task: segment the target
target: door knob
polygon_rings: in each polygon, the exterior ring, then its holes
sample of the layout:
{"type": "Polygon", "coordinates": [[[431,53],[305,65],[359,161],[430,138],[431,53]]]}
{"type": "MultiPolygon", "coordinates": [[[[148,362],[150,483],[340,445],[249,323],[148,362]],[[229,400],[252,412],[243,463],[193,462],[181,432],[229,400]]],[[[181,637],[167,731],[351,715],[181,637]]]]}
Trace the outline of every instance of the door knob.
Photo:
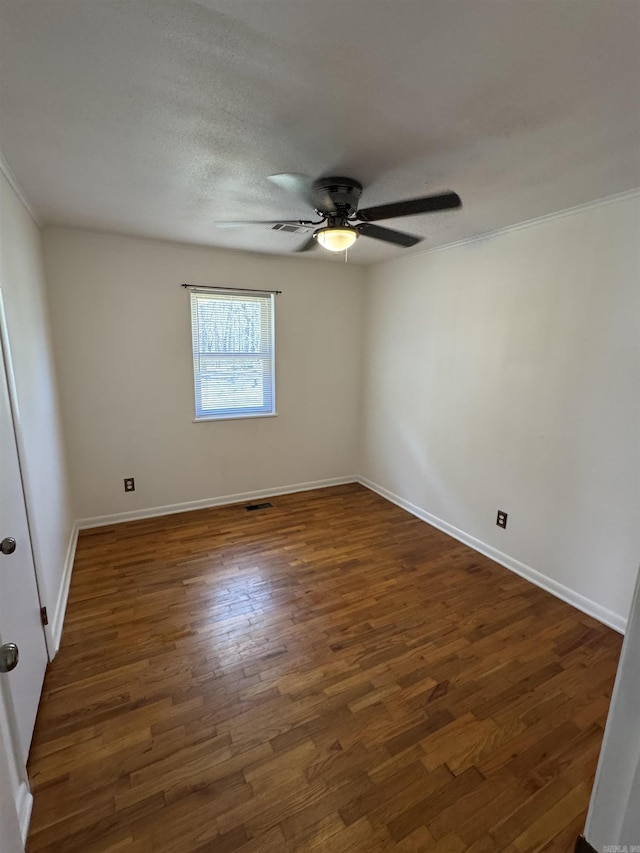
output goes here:
{"type": "Polygon", "coordinates": [[[17,646],[13,643],[8,643],[0,646],[0,673],[7,673],[12,671],[18,665],[19,657],[19,651],[17,646]]]}
{"type": "Polygon", "coordinates": [[[0,545],[0,549],[1,553],[5,555],[9,555],[13,553],[16,549],[16,540],[12,537],[6,537],[1,541],[0,545]]]}

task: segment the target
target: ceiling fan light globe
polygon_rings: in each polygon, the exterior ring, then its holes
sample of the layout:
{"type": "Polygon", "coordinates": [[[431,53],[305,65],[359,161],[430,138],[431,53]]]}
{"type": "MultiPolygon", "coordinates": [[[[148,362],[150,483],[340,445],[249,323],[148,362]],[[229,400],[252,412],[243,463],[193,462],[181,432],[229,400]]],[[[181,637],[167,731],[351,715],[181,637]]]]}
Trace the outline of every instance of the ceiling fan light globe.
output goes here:
{"type": "Polygon", "coordinates": [[[341,227],[326,227],[317,230],[313,235],[323,248],[333,252],[338,252],[345,251],[353,245],[359,235],[354,229],[341,227]]]}

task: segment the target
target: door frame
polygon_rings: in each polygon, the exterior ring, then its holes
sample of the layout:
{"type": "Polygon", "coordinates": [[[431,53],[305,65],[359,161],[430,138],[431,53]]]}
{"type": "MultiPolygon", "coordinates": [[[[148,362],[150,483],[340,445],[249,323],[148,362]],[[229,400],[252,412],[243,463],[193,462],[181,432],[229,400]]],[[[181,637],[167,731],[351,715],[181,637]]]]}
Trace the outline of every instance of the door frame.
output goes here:
{"type": "Polygon", "coordinates": [[[639,569],[620,656],[586,821],[584,836],[588,843],[596,849],[609,845],[613,848],[626,849],[625,844],[631,849],[638,839],[625,837],[631,830],[631,824],[637,814],[637,796],[640,785],[640,739],[637,734],[638,714],[640,707],[640,688],[637,681],[638,664],[640,660],[640,573],[639,569]]]}
{"type": "Polygon", "coordinates": [[[3,778],[8,775],[17,820],[23,846],[26,842],[30,822],[33,800],[26,768],[20,757],[14,706],[5,682],[0,681],[0,749],[6,755],[0,756],[3,765],[1,769],[3,778]]]}

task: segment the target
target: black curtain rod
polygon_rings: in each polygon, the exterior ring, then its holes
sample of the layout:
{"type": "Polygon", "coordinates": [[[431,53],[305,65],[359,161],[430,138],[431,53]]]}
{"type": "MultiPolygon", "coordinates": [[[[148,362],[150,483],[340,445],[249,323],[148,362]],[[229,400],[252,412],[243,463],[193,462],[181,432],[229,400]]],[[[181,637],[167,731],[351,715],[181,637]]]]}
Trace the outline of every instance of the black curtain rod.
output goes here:
{"type": "Polygon", "coordinates": [[[184,288],[193,288],[199,290],[222,290],[220,291],[230,292],[234,290],[238,290],[238,292],[243,292],[270,293],[278,295],[283,292],[279,290],[257,289],[245,288],[239,288],[216,286],[208,286],[192,285],[185,283],[179,285],[184,288]]]}

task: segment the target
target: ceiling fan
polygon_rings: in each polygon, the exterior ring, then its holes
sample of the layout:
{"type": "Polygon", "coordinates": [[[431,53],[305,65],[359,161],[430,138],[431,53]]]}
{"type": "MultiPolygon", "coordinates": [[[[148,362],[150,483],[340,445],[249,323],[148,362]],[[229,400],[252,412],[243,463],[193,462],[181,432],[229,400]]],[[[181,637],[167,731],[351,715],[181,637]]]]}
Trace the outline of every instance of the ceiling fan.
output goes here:
{"type": "Polygon", "coordinates": [[[344,251],[354,244],[359,235],[366,236],[404,247],[410,247],[420,242],[424,238],[373,224],[380,220],[459,208],[463,202],[455,192],[447,192],[361,209],[357,208],[363,189],[358,181],[345,177],[322,177],[314,180],[306,176],[292,173],[285,173],[270,176],[270,180],[282,188],[295,193],[313,208],[320,219],[316,220],[289,220],[218,222],[217,227],[234,227],[246,225],[271,225],[276,230],[290,232],[299,227],[319,226],[307,240],[294,251],[301,252],[310,250],[318,244],[333,252],[344,251]]]}

